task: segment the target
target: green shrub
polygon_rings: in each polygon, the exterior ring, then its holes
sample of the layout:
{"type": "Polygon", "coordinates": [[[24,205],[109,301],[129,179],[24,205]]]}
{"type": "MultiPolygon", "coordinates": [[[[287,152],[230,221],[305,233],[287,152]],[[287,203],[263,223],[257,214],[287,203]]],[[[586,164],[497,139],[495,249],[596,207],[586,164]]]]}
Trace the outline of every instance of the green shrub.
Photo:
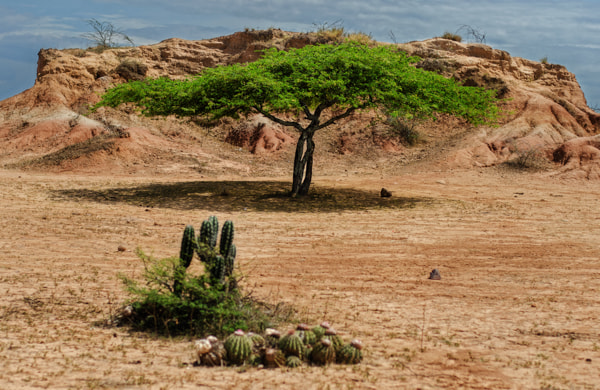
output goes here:
{"type": "Polygon", "coordinates": [[[194,276],[181,270],[180,259],[176,257],[161,259],[156,259],[145,254],[138,248],[137,255],[143,261],[145,270],[143,276],[144,284],[123,275],[119,274],[132,298],[128,303],[132,310],[126,321],[134,330],[149,331],[164,335],[192,335],[199,336],[211,334],[221,336],[229,334],[237,329],[250,330],[259,332],[274,325],[277,319],[290,314],[285,312],[278,306],[274,309],[268,305],[254,300],[247,296],[243,296],[239,289],[230,290],[229,285],[216,282],[206,273],[194,276]]]}

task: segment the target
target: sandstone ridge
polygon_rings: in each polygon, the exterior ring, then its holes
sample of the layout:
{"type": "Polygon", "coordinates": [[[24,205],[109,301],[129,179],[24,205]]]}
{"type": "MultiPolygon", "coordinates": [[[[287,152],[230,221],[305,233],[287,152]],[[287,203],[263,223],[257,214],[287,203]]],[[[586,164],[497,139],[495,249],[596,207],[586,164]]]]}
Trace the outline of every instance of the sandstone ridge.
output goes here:
{"type": "MultiPolygon", "coordinates": [[[[127,80],[146,77],[167,77],[181,79],[200,72],[208,67],[253,61],[259,57],[260,50],[272,47],[287,49],[328,41],[316,33],[295,33],[274,29],[262,31],[246,31],[207,40],[191,41],[174,38],[153,45],[97,51],[78,49],[44,49],[40,51],[35,86],[0,103],[0,164],[9,167],[64,171],[94,171],[107,168],[130,173],[142,170],[157,172],[182,171],[213,173],[252,174],[257,161],[285,160],[295,133],[256,116],[238,122],[226,120],[210,124],[170,118],[159,120],[141,117],[129,106],[118,110],[104,109],[89,115],[87,109],[110,86],[127,80]]],[[[339,123],[324,136],[326,143],[322,150],[343,163],[343,155],[356,155],[376,149],[378,158],[390,157],[393,164],[408,164],[424,158],[445,169],[492,166],[529,157],[546,161],[552,173],[571,177],[600,178],[600,143],[596,136],[600,131],[600,115],[589,108],[575,76],[563,66],[527,60],[482,44],[467,44],[439,38],[399,44],[400,49],[423,58],[418,66],[461,80],[466,85],[477,85],[497,89],[505,101],[503,107],[505,114],[499,126],[472,128],[455,119],[447,118],[421,125],[419,129],[428,142],[416,148],[405,147],[385,129],[385,123],[377,122],[375,113],[359,113],[339,123]]]]}

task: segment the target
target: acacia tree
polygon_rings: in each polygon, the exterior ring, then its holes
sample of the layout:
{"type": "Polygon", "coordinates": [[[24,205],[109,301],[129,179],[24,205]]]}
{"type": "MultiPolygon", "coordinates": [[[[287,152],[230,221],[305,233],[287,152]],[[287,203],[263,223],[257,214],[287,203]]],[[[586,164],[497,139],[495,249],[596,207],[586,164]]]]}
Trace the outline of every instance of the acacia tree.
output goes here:
{"type": "Polygon", "coordinates": [[[172,115],[192,116],[205,115],[213,119],[258,113],[275,122],[296,129],[299,133],[294,162],[291,196],[307,194],[312,180],[314,143],[313,139],[315,132],[328,126],[360,109],[383,107],[394,117],[425,118],[437,112],[448,113],[465,118],[471,123],[478,124],[494,119],[498,113],[494,91],[462,86],[455,81],[413,66],[420,58],[411,57],[391,46],[370,46],[349,42],[341,44],[316,45],[287,51],[271,49],[265,51],[262,58],[250,64],[224,66],[205,70],[201,75],[182,81],[169,80],[165,78],[133,82],[117,86],[107,92],[98,106],[115,106],[127,102],[137,103],[146,115],[172,115]],[[288,119],[291,113],[295,119],[288,119]]]}

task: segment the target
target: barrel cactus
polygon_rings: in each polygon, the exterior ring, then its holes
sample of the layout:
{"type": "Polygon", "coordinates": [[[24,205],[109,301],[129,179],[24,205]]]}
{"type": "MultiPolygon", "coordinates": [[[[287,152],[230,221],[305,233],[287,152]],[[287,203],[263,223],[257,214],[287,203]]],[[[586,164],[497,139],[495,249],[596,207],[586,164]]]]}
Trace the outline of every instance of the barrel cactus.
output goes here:
{"type": "Polygon", "coordinates": [[[322,340],[313,347],[310,358],[313,363],[319,365],[327,365],[336,362],[336,352],[331,340],[323,338],[322,340]]]}
{"type": "Polygon", "coordinates": [[[326,339],[330,340],[332,344],[336,351],[338,351],[344,344],[343,339],[338,335],[337,334],[336,330],[332,328],[328,328],[325,332],[323,338],[326,339]]]}
{"type": "Polygon", "coordinates": [[[345,364],[357,364],[361,362],[363,357],[362,350],[362,344],[360,340],[355,339],[349,344],[344,345],[336,354],[336,359],[338,363],[345,364]]]}
{"type": "Polygon", "coordinates": [[[276,348],[278,345],[281,338],[281,332],[275,329],[269,328],[268,327],[265,331],[265,336],[264,336],[267,346],[274,348],[276,348]]]}
{"type": "Polygon", "coordinates": [[[247,336],[249,337],[252,342],[253,348],[253,350],[255,353],[262,349],[266,347],[266,341],[264,337],[258,334],[252,332],[248,332],[247,336]]]}
{"type": "Polygon", "coordinates": [[[293,355],[291,355],[286,358],[286,366],[291,368],[295,368],[300,366],[302,365],[302,361],[300,357],[293,355]]]}
{"type": "Polygon", "coordinates": [[[324,336],[325,332],[325,331],[331,327],[329,323],[329,322],[324,321],[319,325],[315,326],[312,330],[318,340],[319,340],[324,336]]]}
{"type": "Polygon", "coordinates": [[[293,356],[304,357],[304,344],[301,339],[294,330],[290,330],[288,333],[281,338],[278,344],[279,348],[284,352],[286,356],[295,355],[293,356]]]}
{"type": "Polygon", "coordinates": [[[214,336],[210,336],[205,339],[198,340],[195,344],[197,356],[198,356],[198,364],[211,367],[214,366],[219,366],[223,365],[225,352],[223,344],[214,336]]]}
{"type": "Polygon", "coordinates": [[[303,323],[299,324],[296,329],[296,332],[305,345],[313,345],[318,341],[317,337],[313,331],[311,330],[309,326],[303,323]]]}
{"type": "Polygon", "coordinates": [[[242,330],[237,330],[232,334],[225,340],[224,347],[226,351],[227,359],[231,364],[240,365],[244,363],[252,354],[252,341],[246,335],[242,330]]]}
{"type": "Polygon", "coordinates": [[[273,348],[265,348],[263,359],[265,367],[270,368],[274,368],[281,367],[285,366],[286,362],[286,358],[283,352],[277,349],[273,348]]]}

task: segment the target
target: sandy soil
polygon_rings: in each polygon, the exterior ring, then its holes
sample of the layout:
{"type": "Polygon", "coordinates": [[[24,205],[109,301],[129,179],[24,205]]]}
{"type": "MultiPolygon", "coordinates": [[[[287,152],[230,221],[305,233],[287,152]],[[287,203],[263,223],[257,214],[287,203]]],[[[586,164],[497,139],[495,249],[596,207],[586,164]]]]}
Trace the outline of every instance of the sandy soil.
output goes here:
{"type": "Polygon", "coordinates": [[[600,211],[600,182],[563,181],[540,174],[517,174],[509,171],[489,170],[451,173],[406,171],[393,177],[350,174],[344,177],[316,177],[315,198],[302,202],[263,196],[287,189],[289,177],[260,179],[131,176],[52,174],[0,171],[0,294],[0,389],[52,388],[249,389],[381,389],[396,388],[541,389],[592,389],[600,387],[600,261],[600,211]],[[287,302],[296,307],[298,318],[312,324],[328,319],[346,339],[361,338],[365,345],[365,362],[356,366],[306,367],[294,370],[273,370],[191,367],[194,357],[190,339],[159,339],[117,328],[99,326],[127,299],[116,274],[139,275],[143,267],[133,251],[138,246],[160,258],[177,254],[183,225],[197,224],[210,215],[235,221],[239,263],[245,275],[245,288],[271,302],[287,302]],[[395,194],[387,201],[378,197],[381,186],[395,194]],[[429,272],[436,267],[442,275],[441,281],[428,280],[429,272]]]}

